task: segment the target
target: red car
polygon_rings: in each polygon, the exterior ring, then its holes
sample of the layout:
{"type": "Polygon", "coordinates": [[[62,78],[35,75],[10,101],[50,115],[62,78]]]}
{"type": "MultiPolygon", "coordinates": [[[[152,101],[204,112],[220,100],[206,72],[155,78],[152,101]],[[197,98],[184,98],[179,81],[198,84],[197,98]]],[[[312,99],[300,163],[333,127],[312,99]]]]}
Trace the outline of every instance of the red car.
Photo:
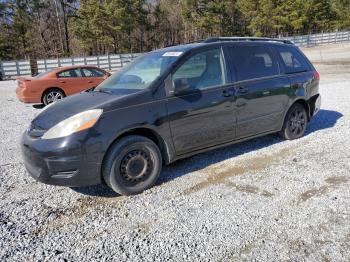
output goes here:
{"type": "Polygon", "coordinates": [[[66,66],[64,67],[60,67],[40,74],[34,77],[27,77],[17,78],[18,86],[16,90],[16,93],[19,100],[25,103],[43,103],[46,105],[61,99],[67,96],[94,88],[111,75],[107,72],[97,67],[91,66],[66,66]]]}

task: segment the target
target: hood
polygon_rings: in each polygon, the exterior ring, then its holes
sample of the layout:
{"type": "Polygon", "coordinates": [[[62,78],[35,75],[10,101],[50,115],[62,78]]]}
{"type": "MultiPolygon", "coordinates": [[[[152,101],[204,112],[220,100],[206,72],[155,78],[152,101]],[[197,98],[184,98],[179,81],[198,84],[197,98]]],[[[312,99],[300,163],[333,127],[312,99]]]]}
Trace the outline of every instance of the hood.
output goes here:
{"type": "Polygon", "coordinates": [[[123,98],[132,94],[137,91],[129,91],[131,92],[116,93],[110,94],[99,92],[85,92],[70,96],[49,106],[45,108],[36,116],[32,122],[32,125],[39,129],[43,130],[47,130],[62,121],[76,114],[87,110],[94,109],[102,109],[106,112],[112,108],[113,109],[118,107],[118,101],[124,100],[123,98]]]}

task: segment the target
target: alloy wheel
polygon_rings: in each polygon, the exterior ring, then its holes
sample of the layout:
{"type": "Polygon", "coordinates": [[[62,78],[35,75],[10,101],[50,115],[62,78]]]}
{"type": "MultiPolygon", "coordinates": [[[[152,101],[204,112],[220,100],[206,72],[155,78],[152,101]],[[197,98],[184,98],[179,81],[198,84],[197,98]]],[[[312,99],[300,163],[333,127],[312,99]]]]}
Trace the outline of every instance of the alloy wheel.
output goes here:
{"type": "Polygon", "coordinates": [[[297,108],[291,113],[289,121],[289,129],[292,134],[296,136],[300,135],[303,131],[304,132],[307,120],[306,122],[306,119],[305,112],[304,112],[298,108],[297,108]]]}
{"type": "Polygon", "coordinates": [[[63,99],[63,96],[61,92],[57,91],[51,91],[47,94],[46,98],[47,104],[49,104],[57,101],[63,99]]]}

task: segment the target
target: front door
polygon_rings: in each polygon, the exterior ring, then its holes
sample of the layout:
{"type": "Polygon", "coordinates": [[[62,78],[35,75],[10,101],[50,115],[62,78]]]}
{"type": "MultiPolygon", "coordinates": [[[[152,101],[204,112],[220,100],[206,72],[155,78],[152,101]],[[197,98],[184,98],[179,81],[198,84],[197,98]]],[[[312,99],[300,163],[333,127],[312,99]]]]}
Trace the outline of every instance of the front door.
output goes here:
{"type": "Polygon", "coordinates": [[[190,57],[173,73],[168,85],[172,85],[173,94],[168,98],[168,112],[173,140],[176,152],[179,155],[207,147],[233,140],[235,136],[235,116],[232,108],[233,88],[227,85],[227,80],[226,69],[221,48],[201,51],[194,54],[190,57]]]}
{"type": "Polygon", "coordinates": [[[105,74],[101,71],[95,68],[82,68],[81,71],[82,69],[83,78],[86,84],[86,89],[89,89],[94,88],[97,86],[106,79],[105,74]]]}
{"type": "Polygon", "coordinates": [[[63,89],[66,95],[69,95],[83,91],[88,90],[87,83],[83,78],[80,68],[74,68],[76,69],[71,69],[60,72],[57,75],[58,81],[57,85],[62,89],[63,89]]]}

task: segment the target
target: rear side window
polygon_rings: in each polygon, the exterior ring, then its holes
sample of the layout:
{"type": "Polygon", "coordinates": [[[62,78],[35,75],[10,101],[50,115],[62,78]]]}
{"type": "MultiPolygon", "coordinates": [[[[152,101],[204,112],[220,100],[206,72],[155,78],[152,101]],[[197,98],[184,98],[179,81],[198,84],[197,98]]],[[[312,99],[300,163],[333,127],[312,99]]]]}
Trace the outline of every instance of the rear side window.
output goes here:
{"type": "Polygon", "coordinates": [[[97,69],[93,68],[82,68],[82,70],[84,74],[85,77],[100,77],[104,76],[104,73],[101,71],[97,69]]]}
{"type": "Polygon", "coordinates": [[[268,47],[262,46],[236,46],[234,47],[228,47],[229,52],[235,66],[236,78],[238,81],[242,81],[246,80],[272,76],[280,74],[278,64],[276,60],[268,47]]]}
{"type": "Polygon", "coordinates": [[[309,70],[309,66],[307,62],[303,56],[299,53],[297,49],[283,46],[276,46],[276,48],[281,57],[284,64],[285,68],[287,74],[295,73],[304,72],[309,70]]]}
{"type": "Polygon", "coordinates": [[[71,78],[82,77],[82,75],[80,69],[71,69],[73,70],[69,70],[63,71],[57,74],[59,78],[71,78]]]}

